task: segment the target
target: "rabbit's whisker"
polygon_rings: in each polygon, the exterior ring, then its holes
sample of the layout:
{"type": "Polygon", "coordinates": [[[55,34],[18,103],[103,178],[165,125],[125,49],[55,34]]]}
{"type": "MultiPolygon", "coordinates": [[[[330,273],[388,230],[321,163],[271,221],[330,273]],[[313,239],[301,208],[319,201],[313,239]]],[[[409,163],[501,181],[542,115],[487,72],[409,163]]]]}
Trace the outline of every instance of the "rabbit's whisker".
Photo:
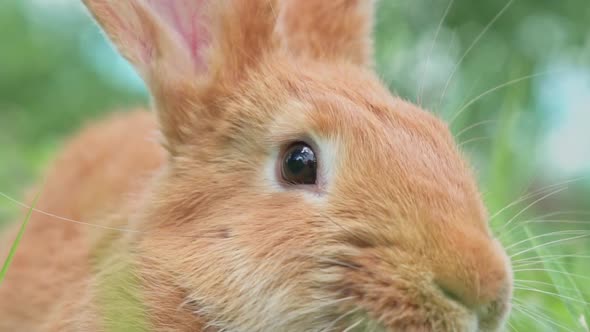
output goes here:
{"type": "Polygon", "coordinates": [[[458,147],[461,148],[471,143],[481,141],[488,140],[492,138],[491,136],[480,136],[482,137],[477,137],[469,139],[466,140],[458,144],[458,147]]]}
{"type": "Polygon", "coordinates": [[[481,93],[477,96],[468,101],[461,106],[458,109],[450,120],[448,124],[452,127],[455,121],[472,105],[481,99],[492,93],[504,88],[508,87],[521,82],[535,78],[552,74],[559,72],[560,71],[549,71],[547,72],[542,72],[528,75],[516,78],[503,83],[489,89],[481,93]]]}
{"type": "Polygon", "coordinates": [[[574,265],[573,263],[569,262],[563,262],[562,263],[561,258],[557,258],[553,259],[543,259],[533,260],[529,262],[522,263],[513,265],[513,267],[517,268],[521,268],[529,266],[534,266],[539,265],[544,266],[546,263],[558,261],[560,264],[565,266],[570,265],[574,265]]]}
{"type": "Polygon", "coordinates": [[[555,273],[576,278],[578,278],[586,280],[590,280],[590,277],[588,276],[583,275],[574,273],[561,271],[553,269],[543,268],[528,268],[524,269],[514,269],[513,271],[514,273],[523,272],[540,272],[540,271],[544,272],[555,273]]]}
{"type": "Polygon", "coordinates": [[[526,249],[516,253],[510,256],[511,258],[524,254],[528,252],[535,251],[541,248],[546,248],[550,246],[559,245],[564,243],[565,242],[581,239],[585,238],[590,237],[590,231],[587,231],[582,233],[579,235],[563,239],[552,241],[535,246],[531,248],[526,249]]]}
{"type": "Polygon", "coordinates": [[[532,321],[538,321],[548,328],[547,323],[557,327],[561,328],[565,330],[574,332],[574,331],[556,322],[557,321],[550,318],[549,315],[542,313],[527,307],[528,306],[518,303],[513,303],[514,308],[522,313],[526,316],[532,318],[532,321]]]}
{"type": "Polygon", "coordinates": [[[531,284],[535,284],[550,287],[559,290],[578,291],[578,289],[564,286],[556,285],[552,283],[539,281],[537,280],[519,279],[515,279],[514,281],[515,285],[519,285],[523,286],[528,287],[527,285],[531,284]]]}
{"type": "Polygon", "coordinates": [[[426,59],[421,72],[419,82],[417,100],[418,105],[422,105],[422,99],[427,70],[430,64],[430,60],[440,32],[443,24],[455,0],[450,0],[445,10],[441,19],[438,24],[437,28],[426,59]]]}
{"type": "Polygon", "coordinates": [[[333,330],[338,322],[342,320],[348,316],[352,315],[359,311],[361,309],[358,307],[356,307],[351,310],[347,312],[346,312],[335,319],[325,328],[320,331],[323,332],[328,332],[333,330]]]}
{"type": "Polygon", "coordinates": [[[542,196],[523,208],[510,219],[498,230],[497,229],[497,234],[502,234],[502,233],[506,228],[509,225],[513,222],[521,215],[540,202],[550,197],[566,190],[567,190],[567,187],[563,187],[565,188],[560,188],[552,191],[542,196]]]}
{"type": "Polygon", "coordinates": [[[9,201],[26,209],[29,209],[36,213],[37,213],[56,219],[77,224],[99,228],[107,230],[112,230],[131,233],[139,233],[142,231],[129,229],[113,227],[90,223],[59,216],[39,209],[35,208],[13,198],[2,192],[0,192],[0,196],[1,196],[9,201]]]}
{"type": "Polygon", "coordinates": [[[550,224],[562,225],[586,225],[590,223],[590,220],[578,220],[556,219],[544,219],[542,218],[558,215],[562,213],[551,213],[537,217],[537,219],[532,219],[521,221],[517,223],[510,228],[501,233],[498,237],[502,241],[506,236],[511,235],[517,230],[522,231],[522,226],[531,224],[552,225],[550,224]]]}
{"type": "Polygon", "coordinates": [[[572,297],[562,295],[557,293],[546,291],[541,290],[536,288],[526,287],[514,285],[514,289],[517,290],[536,292],[558,298],[563,299],[574,302],[579,303],[586,305],[590,305],[590,303],[585,301],[580,300],[572,297]]]}
{"type": "Polygon", "coordinates": [[[510,328],[512,330],[516,332],[521,332],[509,321],[508,320],[507,324],[510,328]]]}
{"type": "Polygon", "coordinates": [[[499,121],[493,120],[484,120],[482,121],[481,121],[466,127],[457,133],[455,136],[457,139],[461,137],[464,134],[470,131],[471,130],[484,125],[492,123],[496,123],[499,121]]]}
{"type": "Polygon", "coordinates": [[[361,319],[357,321],[344,330],[342,331],[345,332],[349,332],[353,330],[354,328],[358,326],[364,322],[365,318],[361,318],[361,319]]]}
{"type": "Polygon", "coordinates": [[[440,97],[439,100],[437,109],[440,109],[443,101],[446,95],[447,91],[454,76],[462,63],[467,56],[480,40],[487,32],[491,27],[503,14],[512,4],[515,0],[509,0],[506,4],[492,19],[484,28],[480,33],[473,41],[463,54],[459,60],[454,66],[449,77],[446,82],[440,97]]]}
{"type": "Polygon", "coordinates": [[[548,255],[536,256],[534,257],[515,260],[512,261],[513,265],[515,263],[526,262],[535,259],[540,261],[544,261],[546,259],[562,259],[566,258],[579,259],[590,259],[590,255],[565,254],[561,255],[548,255]]]}
{"type": "Polygon", "coordinates": [[[567,180],[562,182],[546,186],[533,191],[532,192],[523,194],[523,195],[499,210],[492,215],[489,219],[491,222],[505,211],[510,208],[521,203],[522,202],[548,192],[554,189],[554,188],[563,187],[566,185],[578,182],[586,178],[587,177],[579,177],[571,180],[567,180]]]}
{"type": "MultiPolygon", "coordinates": [[[[539,239],[556,236],[565,235],[588,235],[590,234],[590,230],[564,230],[566,231],[561,231],[549,232],[544,234],[536,235],[514,243],[506,247],[506,250],[509,251],[523,243],[526,243],[532,240],[539,239]]],[[[565,239],[561,239],[559,240],[563,240],[565,239]]],[[[546,244],[541,244],[544,245],[546,244]]]]}

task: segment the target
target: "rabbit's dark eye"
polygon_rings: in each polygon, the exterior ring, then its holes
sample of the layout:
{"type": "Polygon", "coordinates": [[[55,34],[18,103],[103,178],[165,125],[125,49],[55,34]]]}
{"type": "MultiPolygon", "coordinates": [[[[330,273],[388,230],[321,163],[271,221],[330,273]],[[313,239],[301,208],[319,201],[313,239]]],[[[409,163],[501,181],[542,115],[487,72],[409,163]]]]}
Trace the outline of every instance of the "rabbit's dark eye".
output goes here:
{"type": "Polygon", "coordinates": [[[316,184],[317,176],[317,160],[314,152],[310,146],[302,142],[297,142],[289,147],[284,154],[281,166],[281,174],[284,181],[288,184],[298,184],[311,185],[316,184]]]}

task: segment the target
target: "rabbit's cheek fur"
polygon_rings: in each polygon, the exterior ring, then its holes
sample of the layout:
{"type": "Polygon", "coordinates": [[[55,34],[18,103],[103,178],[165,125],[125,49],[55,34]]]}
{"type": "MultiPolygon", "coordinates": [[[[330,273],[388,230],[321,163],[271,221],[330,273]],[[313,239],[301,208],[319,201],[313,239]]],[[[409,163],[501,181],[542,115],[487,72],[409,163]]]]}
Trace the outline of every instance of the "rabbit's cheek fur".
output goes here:
{"type": "MultiPolygon", "coordinates": [[[[223,201],[215,200],[210,209],[197,208],[189,213],[191,219],[159,226],[153,237],[145,238],[142,242],[142,256],[151,257],[156,268],[146,273],[164,274],[169,284],[175,285],[184,292],[185,302],[192,304],[183,308],[193,312],[195,316],[204,316],[209,324],[233,331],[249,331],[300,330],[305,326],[323,326],[326,320],[321,311],[334,312],[325,310],[326,295],[322,299],[316,298],[315,286],[309,274],[316,269],[314,248],[318,247],[316,230],[320,221],[313,213],[305,198],[289,193],[280,193],[270,196],[253,192],[246,194],[216,192],[210,187],[211,196],[226,195],[223,201]]],[[[153,209],[153,216],[170,215],[177,203],[170,200],[153,209]]]]}
{"type": "Polygon", "coordinates": [[[355,296],[369,315],[393,331],[495,331],[502,326],[508,312],[511,293],[511,272],[505,252],[491,236],[487,226],[485,210],[478,196],[476,186],[471,174],[445,131],[428,129],[439,124],[428,114],[415,110],[407,118],[402,101],[387,113],[396,115],[389,125],[379,127],[364,123],[365,130],[375,130],[374,134],[363,137],[346,135],[346,148],[331,190],[334,197],[331,201],[330,216],[348,232],[339,232],[349,244],[358,247],[360,254],[345,254],[335,259],[346,272],[337,288],[342,289],[345,296],[355,296]],[[371,137],[390,137],[388,141],[371,137]],[[372,146],[381,153],[371,153],[372,146]]]}
{"type": "Polygon", "coordinates": [[[383,327],[390,331],[497,331],[502,325],[508,309],[506,302],[508,288],[492,300],[481,306],[469,307],[436,284],[434,275],[428,258],[424,257],[421,263],[415,252],[409,253],[391,248],[361,249],[361,254],[348,256],[344,255],[328,260],[326,264],[332,263],[329,273],[333,274],[332,283],[324,285],[343,298],[354,298],[353,301],[343,303],[341,313],[352,312],[358,313],[344,320],[348,324],[354,323],[361,317],[366,317],[365,322],[374,322],[383,327]]]}

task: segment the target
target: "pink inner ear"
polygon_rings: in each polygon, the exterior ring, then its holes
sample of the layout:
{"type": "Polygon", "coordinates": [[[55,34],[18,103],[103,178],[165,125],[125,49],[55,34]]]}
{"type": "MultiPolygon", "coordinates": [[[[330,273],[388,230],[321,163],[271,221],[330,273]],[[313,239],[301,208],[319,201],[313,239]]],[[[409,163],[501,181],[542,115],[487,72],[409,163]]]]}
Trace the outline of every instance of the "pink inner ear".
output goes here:
{"type": "Polygon", "coordinates": [[[188,48],[195,63],[199,68],[203,68],[205,64],[203,57],[203,50],[210,44],[210,37],[205,25],[204,18],[204,11],[207,5],[206,0],[148,0],[147,2],[154,12],[166,23],[177,32],[188,48]]]}

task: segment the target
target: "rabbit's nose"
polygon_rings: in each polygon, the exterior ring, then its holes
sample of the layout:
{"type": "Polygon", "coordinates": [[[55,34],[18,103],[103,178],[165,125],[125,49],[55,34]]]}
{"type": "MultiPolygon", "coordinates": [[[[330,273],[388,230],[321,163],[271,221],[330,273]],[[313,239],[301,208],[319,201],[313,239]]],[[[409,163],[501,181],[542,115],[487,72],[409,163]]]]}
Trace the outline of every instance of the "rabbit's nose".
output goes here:
{"type": "Polygon", "coordinates": [[[496,302],[506,302],[510,296],[511,290],[511,277],[510,268],[503,250],[496,243],[490,242],[488,238],[486,242],[478,242],[477,250],[468,250],[457,252],[454,258],[442,264],[437,264],[434,277],[434,282],[447,299],[458,303],[471,310],[476,310],[496,302]]]}

